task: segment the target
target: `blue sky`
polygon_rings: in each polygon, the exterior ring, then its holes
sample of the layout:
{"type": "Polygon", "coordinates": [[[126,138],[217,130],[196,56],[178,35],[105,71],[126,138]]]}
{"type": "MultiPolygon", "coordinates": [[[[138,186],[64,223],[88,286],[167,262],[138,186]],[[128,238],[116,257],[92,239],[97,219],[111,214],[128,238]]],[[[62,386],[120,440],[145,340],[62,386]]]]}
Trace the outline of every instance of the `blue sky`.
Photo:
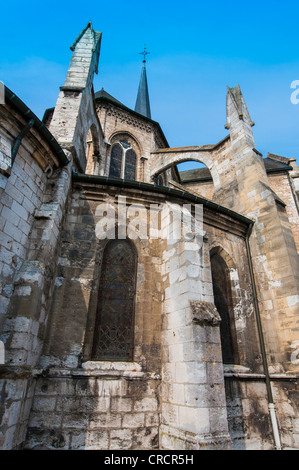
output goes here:
{"type": "Polygon", "coordinates": [[[299,1],[260,0],[244,1],[188,1],[180,2],[151,0],[147,2],[116,0],[110,3],[99,0],[86,2],[66,1],[37,2],[37,1],[2,3],[1,9],[0,50],[0,79],[13,91],[41,118],[45,109],[55,105],[59,90],[64,81],[71,56],[70,46],[78,34],[91,19],[94,29],[103,32],[99,71],[94,82],[95,91],[102,88],[129,107],[134,108],[142,64],[141,52],[145,43],[150,53],[147,57],[147,72],[150,95],[152,118],[159,122],[171,146],[199,145],[216,143],[227,135],[224,125],[226,121],[225,107],[226,87],[240,85],[252,118],[256,124],[253,129],[257,148],[265,157],[268,152],[299,159],[299,106],[291,103],[291,83],[299,78],[299,1]]]}

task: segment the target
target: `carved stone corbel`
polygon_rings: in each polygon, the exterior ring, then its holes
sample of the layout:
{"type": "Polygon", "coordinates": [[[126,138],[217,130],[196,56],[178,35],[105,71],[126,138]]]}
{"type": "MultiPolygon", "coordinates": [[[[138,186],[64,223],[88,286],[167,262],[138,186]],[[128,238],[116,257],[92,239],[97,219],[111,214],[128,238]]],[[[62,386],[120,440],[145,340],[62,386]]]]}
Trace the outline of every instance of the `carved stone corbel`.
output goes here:
{"type": "Polygon", "coordinates": [[[190,300],[190,304],[192,311],[192,322],[199,325],[204,326],[204,325],[211,326],[220,326],[221,318],[214,304],[210,302],[190,300]]]}

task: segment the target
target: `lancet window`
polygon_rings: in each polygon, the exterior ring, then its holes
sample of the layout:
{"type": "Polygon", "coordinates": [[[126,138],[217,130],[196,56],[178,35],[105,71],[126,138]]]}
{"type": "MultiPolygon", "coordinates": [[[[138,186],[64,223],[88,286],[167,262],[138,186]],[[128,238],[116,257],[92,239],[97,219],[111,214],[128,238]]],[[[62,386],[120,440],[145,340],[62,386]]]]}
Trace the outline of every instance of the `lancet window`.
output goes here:
{"type": "Polygon", "coordinates": [[[112,177],[125,179],[132,180],[136,180],[136,160],[137,162],[136,154],[131,145],[127,140],[121,140],[112,146],[111,152],[110,167],[109,176],[112,177]]]}
{"type": "Polygon", "coordinates": [[[223,362],[226,364],[236,363],[237,359],[236,334],[235,329],[233,311],[233,307],[231,286],[231,282],[229,277],[228,268],[222,257],[216,252],[211,252],[211,267],[214,298],[214,302],[221,318],[220,331],[222,350],[223,362]]]}
{"type": "Polygon", "coordinates": [[[130,240],[117,240],[109,241],[104,251],[103,258],[98,300],[92,355],[92,360],[129,361],[133,359],[134,335],[134,313],[136,282],[136,277],[137,255],[135,247],[130,240]]]}

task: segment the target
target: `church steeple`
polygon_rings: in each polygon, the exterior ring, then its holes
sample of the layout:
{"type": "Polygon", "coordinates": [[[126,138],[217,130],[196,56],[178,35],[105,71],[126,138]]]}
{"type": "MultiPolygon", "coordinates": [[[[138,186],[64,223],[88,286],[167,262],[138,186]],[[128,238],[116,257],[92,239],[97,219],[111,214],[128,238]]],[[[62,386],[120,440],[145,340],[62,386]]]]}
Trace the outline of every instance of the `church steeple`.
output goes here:
{"type": "Polygon", "coordinates": [[[135,107],[135,111],[151,119],[151,112],[150,107],[148,87],[146,71],[146,63],[145,56],[150,53],[146,51],[146,47],[144,47],[144,51],[139,54],[143,54],[144,57],[143,64],[139,86],[136,102],[135,107]]]}

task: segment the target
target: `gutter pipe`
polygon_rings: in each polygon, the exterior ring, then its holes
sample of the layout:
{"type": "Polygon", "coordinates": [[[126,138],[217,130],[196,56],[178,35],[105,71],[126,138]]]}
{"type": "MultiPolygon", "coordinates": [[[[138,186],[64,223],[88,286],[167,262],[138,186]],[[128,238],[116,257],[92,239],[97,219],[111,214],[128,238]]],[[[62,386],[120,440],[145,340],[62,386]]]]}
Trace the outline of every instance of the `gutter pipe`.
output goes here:
{"type": "Polygon", "coordinates": [[[13,164],[19,148],[22,140],[24,137],[29,131],[33,126],[35,121],[32,119],[31,119],[22,130],[17,137],[14,142],[11,153],[11,158],[12,164],[13,164]]]}
{"type": "Polygon", "coordinates": [[[253,226],[253,221],[249,226],[245,238],[246,248],[249,266],[250,276],[253,294],[253,300],[256,317],[258,332],[262,358],[263,366],[265,377],[265,381],[267,393],[268,403],[269,412],[272,426],[273,434],[276,450],[281,450],[281,445],[278,425],[272,391],[269,371],[264,338],[262,327],[261,318],[257,295],[256,285],[255,281],[250,247],[249,242],[249,238],[252,232],[253,226]]]}
{"type": "Polygon", "coordinates": [[[19,111],[27,122],[27,125],[25,126],[26,132],[33,126],[45,139],[51,148],[54,152],[60,164],[63,166],[68,165],[69,161],[65,154],[63,150],[54,137],[48,129],[43,122],[41,122],[38,118],[12,91],[5,86],[5,102],[10,103],[19,111]],[[35,122],[32,124],[32,120],[35,122]]]}

